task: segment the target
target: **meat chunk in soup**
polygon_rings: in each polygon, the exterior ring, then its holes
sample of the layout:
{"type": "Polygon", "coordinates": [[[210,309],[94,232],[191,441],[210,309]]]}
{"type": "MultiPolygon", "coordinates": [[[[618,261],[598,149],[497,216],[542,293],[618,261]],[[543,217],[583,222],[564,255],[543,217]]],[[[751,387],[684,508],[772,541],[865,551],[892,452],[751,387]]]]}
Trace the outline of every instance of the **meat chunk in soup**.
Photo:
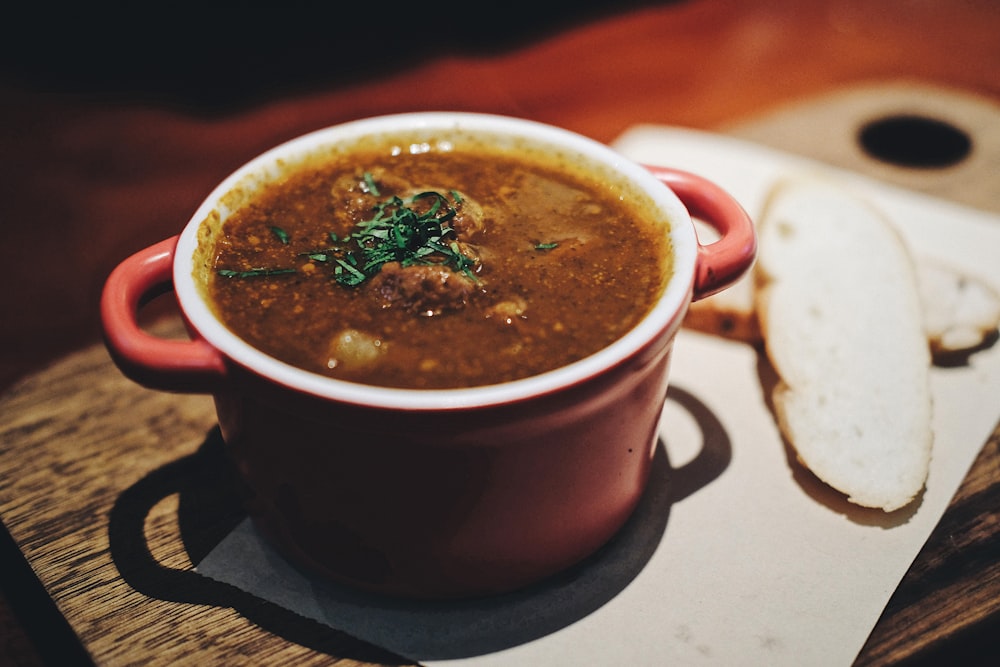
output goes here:
{"type": "Polygon", "coordinates": [[[429,316],[459,309],[465,306],[476,289],[476,284],[464,274],[458,273],[443,265],[415,265],[403,267],[397,262],[391,262],[384,265],[379,273],[370,280],[368,287],[386,307],[397,307],[419,314],[429,316]]]}

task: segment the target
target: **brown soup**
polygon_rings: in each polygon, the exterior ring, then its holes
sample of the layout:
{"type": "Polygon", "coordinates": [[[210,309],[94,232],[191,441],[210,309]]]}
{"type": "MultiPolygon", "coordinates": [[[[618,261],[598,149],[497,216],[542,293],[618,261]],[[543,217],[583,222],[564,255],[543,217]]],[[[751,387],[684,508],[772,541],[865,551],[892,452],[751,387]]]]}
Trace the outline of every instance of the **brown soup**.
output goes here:
{"type": "Polygon", "coordinates": [[[455,388],[502,383],[555,369],[594,353],[621,337],[648,313],[669,278],[671,255],[666,221],[656,219],[622,187],[555,156],[517,152],[430,148],[424,152],[394,151],[390,143],[303,164],[259,191],[229,217],[216,234],[208,292],[217,315],[232,331],[257,348],[292,365],[340,379],[380,386],[415,388],[455,388]]]}

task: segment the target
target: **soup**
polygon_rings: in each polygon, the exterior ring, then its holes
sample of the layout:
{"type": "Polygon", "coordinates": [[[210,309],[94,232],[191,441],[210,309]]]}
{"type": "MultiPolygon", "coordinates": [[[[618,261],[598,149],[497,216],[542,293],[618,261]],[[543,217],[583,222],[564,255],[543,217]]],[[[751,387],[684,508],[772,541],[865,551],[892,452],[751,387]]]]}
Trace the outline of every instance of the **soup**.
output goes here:
{"type": "Polygon", "coordinates": [[[344,380],[388,387],[439,389],[497,384],[545,372],[589,356],[621,337],[649,312],[670,277],[670,252],[667,222],[649,213],[650,205],[608,177],[568,158],[537,151],[389,141],[326,154],[289,169],[280,178],[257,189],[214,231],[207,291],[214,310],[224,324],[251,345],[293,366],[344,380]]]}

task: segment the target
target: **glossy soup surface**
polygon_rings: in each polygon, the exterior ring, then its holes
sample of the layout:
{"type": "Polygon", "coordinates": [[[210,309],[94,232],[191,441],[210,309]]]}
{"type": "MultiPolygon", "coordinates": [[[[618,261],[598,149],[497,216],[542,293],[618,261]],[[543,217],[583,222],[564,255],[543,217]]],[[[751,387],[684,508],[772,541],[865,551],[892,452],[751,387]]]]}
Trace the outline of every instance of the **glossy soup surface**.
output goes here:
{"type": "Polygon", "coordinates": [[[265,188],[227,219],[216,239],[208,294],[221,320],[239,336],[266,353],[295,366],[345,380],[392,387],[449,388],[500,383],[548,371],[590,355],[622,336],[649,311],[670,275],[670,250],[665,221],[654,221],[622,190],[559,160],[518,154],[430,150],[417,154],[372,149],[304,166],[265,188]],[[361,271],[375,242],[382,243],[381,263],[361,280],[347,265],[361,271]],[[408,233],[432,237],[425,247],[410,239],[421,255],[415,259],[400,248],[408,233]],[[392,216],[394,222],[376,228],[376,236],[350,237],[363,231],[357,223],[392,216]],[[412,219],[421,215],[424,227],[417,233],[412,219]]]}

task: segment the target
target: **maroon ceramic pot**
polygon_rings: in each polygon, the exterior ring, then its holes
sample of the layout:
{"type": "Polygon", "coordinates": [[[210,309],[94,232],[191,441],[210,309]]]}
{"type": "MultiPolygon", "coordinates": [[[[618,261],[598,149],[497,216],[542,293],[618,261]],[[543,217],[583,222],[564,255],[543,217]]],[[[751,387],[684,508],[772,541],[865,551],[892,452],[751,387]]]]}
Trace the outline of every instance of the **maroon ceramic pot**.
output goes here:
{"type": "Polygon", "coordinates": [[[428,598],[444,598],[507,592],[558,572],[594,552],[620,528],[636,506],[646,486],[666,390],[672,342],[690,302],[729,286],[752,265],[757,244],[750,219],[734,200],[714,184],[682,171],[636,165],[604,145],[566,131],[524,120],[479,114],[420,113],[388,116],[344,124],[306,135],[259,156],[226,179],[204,202],[181,233],[125,260],[108,278],[101,304],[108,349],[124,373],[143,385],[167,391],[213,393],[226,447],[248,490],[247,508],[259,529],[292,562],[317,575],[380,593],[428,598]],[[590,161],[650,199],[672,241],[674,274],[655,307],[631,332],[598,353],[554,371],[509,383],[464,389],[414,390],[374,387],[332,379],[289,366],[249,346],[218,321],[203,293],[205,246],[228,213],[280,171],[280,166],[323,147],[373,134],[410,132],[420,136],[528,141],[590,161]],[[136,315],[143,301],[166,285],[171,285],[191,334],[191,341],[160,340],[139,328],[136,315]],[[691,214],[715,227],[722,238],[710,244],[698,243],[691,214]]]}

